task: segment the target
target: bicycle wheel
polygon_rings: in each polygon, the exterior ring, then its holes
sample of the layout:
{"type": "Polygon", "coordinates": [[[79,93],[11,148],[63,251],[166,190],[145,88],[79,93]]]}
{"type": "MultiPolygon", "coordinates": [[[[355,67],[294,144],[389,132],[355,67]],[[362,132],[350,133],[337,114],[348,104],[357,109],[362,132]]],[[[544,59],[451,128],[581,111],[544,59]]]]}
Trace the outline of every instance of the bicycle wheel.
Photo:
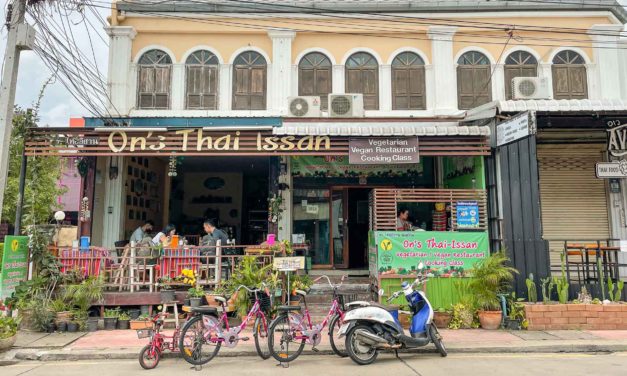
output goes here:
{"type": "Polygon", "coordinates": [[[209,362],[218,354],[221,345],[220,342],[211,342],[206,339],[217,338],[217,330],[219,323],[217,319],[211,316],[207,316],[197,315],[187,322],[181,331],[179,342],[179,350],[184,360],[193,365],[203,365],[209,362]],[[203,318],[212,321],[211,328],[207,328],[203,322],[203,318]]]}
{"type": "Polygon", "coordinates": [[[156,368],[159,363],[160,359],[160,351],[156,348],[152,348],[154,347],[149,344],[144,346],[140,352],[139,357],[139,362],[142,368],[148,370],[156,368]]]}
{"type": "Polygon", "coordinates": [[[269,348],[272,355],[278,362],[290,362],[296,359],[303,351],[305,343],[305,339],[299,339],[295,338],[298,333],[299,335],[299,329],[291,326],[291,321],[287,315],[280,315],[271,324],[269,329],[268,342],[269,348]]]}
{"type": "Polygon", "coordinates": [[[348,355],[345,344],[345,339],[341,339],[338,337],[338,333],[342,324],[342,321],[340,316],[336,314],[330,321],[329,332],[329,336],[331,347],[335,354],[341,357],[347,357],[348,355]]]}
{"type": "Polygon", "coordinates": [[[264,360],[265,360],[271,357],[270,349],[268,342],[268,329],[267,322],[261,317],[263,316],[258,316],[255,321],[253,328],[254,332],[254,339],[256,350],[259,356],[264,360]]]}

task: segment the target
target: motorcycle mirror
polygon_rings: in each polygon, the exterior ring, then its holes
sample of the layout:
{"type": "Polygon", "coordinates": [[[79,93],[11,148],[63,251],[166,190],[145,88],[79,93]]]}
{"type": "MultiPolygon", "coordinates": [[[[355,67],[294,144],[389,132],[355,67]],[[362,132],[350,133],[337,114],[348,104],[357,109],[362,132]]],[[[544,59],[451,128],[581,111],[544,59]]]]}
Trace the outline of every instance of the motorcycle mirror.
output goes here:
{"type": "Polygon", "coordinates": [[[424,265],[423,262],[420,262],[418,266],[419,271],[420,270],[424,269],[424,265]]]}
{"type": "Polygon", "coordinates": [[[383,296],[385,292],[384,289],[380,289],[379,291],[378,289],[378,294],[379,296],[383,296]]]}

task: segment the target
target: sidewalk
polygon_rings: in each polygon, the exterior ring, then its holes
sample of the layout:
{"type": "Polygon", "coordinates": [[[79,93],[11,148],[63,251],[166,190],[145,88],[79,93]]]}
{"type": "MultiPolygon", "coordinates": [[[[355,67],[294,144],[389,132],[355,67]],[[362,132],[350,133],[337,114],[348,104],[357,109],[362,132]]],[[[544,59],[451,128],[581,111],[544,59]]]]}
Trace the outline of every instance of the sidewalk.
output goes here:
{"type": "MultiPolygon", "coordinates": [[[[474,330],[441,330],[445,344],[450,353],[549,353],[572,352],[618,352],[627,351],[627,330],[595,331],[489,331],[476,329],[474,330]]],[[[51,334],[20,332],[16,346],[9,352],[0,355],[3,359],[32,360],[50,361],[55,360],[124,359],[136,359],[140,349],[149,341],[145,339],[137,339],[136,332],[129,330],[116,330],[114,331],[99,331],[91,333],[55,333],[51,334]]],[[[252,332],[245,332],[244,336],[250,337],[249,341],[240,343],[236,348],[222,347],[218,356],[256,356],[252,332]]],[[[320,354],[332,354],[327,335],[315,352],[310,345],[305,345],[304,355],[320,354]]],[[[435,352],[433,344],[420,349],[411,351],[435,352]]],[[[165,356],[172,356],[166,352],[165,356]]]]}

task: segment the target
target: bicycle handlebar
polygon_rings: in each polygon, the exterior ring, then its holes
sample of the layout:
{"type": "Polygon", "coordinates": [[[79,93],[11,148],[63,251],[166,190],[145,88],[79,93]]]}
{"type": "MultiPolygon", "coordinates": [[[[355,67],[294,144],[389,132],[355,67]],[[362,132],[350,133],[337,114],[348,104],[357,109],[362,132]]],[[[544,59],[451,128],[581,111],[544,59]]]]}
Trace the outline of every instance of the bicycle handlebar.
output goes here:
{"type": "MultiPolygon", "coordinates": [[[[234,290],[238,291],[243,288],[247,290],[249,292],[253,293],[258,291],[262,291],[261,289],[257,288],[255,288],[251,289],[244,285],[240,285],[234,290]]],[[[262,285],[265,289],[266,285],[264,282],[263,283],[262,281],[262,285]]]]}
{"type": "Polygon", "coordinates": [[[346,275],[344,275],[342,276],[340,284],[336,285],[333,285],[330,279],[327,275],[321,275],[321,276],[315,279],[314,282],[316,282],[323,278],[327,278],[326,279],[331,288],[336,289],[337,289],[342,286],[343,282],[346,277],[346,275]]]}

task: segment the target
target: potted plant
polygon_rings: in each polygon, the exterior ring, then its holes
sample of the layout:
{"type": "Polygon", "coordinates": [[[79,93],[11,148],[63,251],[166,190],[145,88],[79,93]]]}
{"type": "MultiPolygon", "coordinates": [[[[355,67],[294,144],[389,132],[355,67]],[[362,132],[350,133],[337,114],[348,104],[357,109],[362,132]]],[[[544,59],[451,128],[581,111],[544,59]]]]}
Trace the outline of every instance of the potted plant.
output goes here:
{"type": "Polygon", "coordinates": [[[104,314],[104,329],[107,330],[112,330],[116,329],[117,322],[120,314],[119,306],[118,308],[110,309],[105,309],[104,314]]]}
{"type": "MultiPolygon", "coordinates": [[[[82,330],[86,330],[87,324],[89,314],[87,310],[84,310],[80,308],[79,308],[77,309],[72,310],[71,315],[72,319],[71,322],[73,322],[78,325],[78,329],[82,330]]],[[[68,329],[69,331],[69,326],[68,329]]]]}
{"type": "Polygon", "coordinates": [[[525,312],[524,309],[523,298],[517,298],[515,292],[511,292],[513,293],[508,297],[508,316],[505,320],[505,328],[509,330],[520,330],[526,326],[525,312]]]}
{"type": "Polygon", "coordinates": [[[62,298],[58,298],[50,302],[50,307],[55,313],[55,319],[54,321],[57,326],[58,327],[61,322],[68,322],[71,316],[71,312],[69,304],[62,298]]]}
{"type": "Polygon", "coordinates": [[[189,289],[188,288],[188,293],[190,301],[190,306],[193,307],[199,307],[200,305],[201,300],[205,293],[202,287],[198,286],[200,287],[193,287],[189,289]]]}
{"type": "Polygon", "coordinates": [[[94,332],[98,330],[98,325],[99,321],[98,317],[90,317],[87,319],[86,326],[87,331],[92,332],[94,332]]]}
{"type": "Polygon", "coordinates": [[[474,297],[478,308],[478,316],[482,328],[491,330],[498,329],[502,321],[502,313],[500,306],[499,294],[503,294],[508,290],[510,281],[512,281],[517,270],[506,265],[509,259],[502,250],[491,255],[474,266],[472,272],[473,278],[468,285],[470,291],[474,297]]]}
{"type": "Polygon", "coordinates": [[[18,324],[18,320],[12,317],[4,316],[0,316],[0,352],[10,349],[15,343],[17,338],[18,324]]]}
{"type": "Polygon", "coordinates": [[[117,325],[118,325],[118,329],[124,330],[129,329],[130,317],[130,316],[127,312],[123,311],[119,313],[117,325]]]}
{"type": "Polygon", "coordinates": [[[142,314],[144,315],[140,315],[137,319],[132,319],[130,322],[130,329],[134,330],[152,328],[152,322],[151,322],[148,314],[142,314]]]}
{"type": "Polygon", "coordinates": [[[296,290],[306,291],[312,286],[313,282],[308,275],[295,275],[290,278],[290,288],[289,290],[291,294],[290,301],[290,305],[300,305],[301,295],[296,294],[296,290]]]}
{"type": "Polygon", "coordinates": [[[68,332],[74,333],[72,332],[77,332],[79,328],[79,324],[77,322],[73,321],[69,321],[67,324],[68,332]]]}
{"type": "Polygon", "coordinates": [[[165,276],[158,279],[157,287],[160,289],[161,301],[163,303],[167,303],[175,301],[175,292],[172,288],[171,284],[173,281],[169,276],[165,276]]]}
{"type": "Polygon", "coordinates": [[[434,311],[433,323],[435,324],[437,328],[448,328],[452,318],[452,313],[450,309],[439,308],[434,311]]]}

